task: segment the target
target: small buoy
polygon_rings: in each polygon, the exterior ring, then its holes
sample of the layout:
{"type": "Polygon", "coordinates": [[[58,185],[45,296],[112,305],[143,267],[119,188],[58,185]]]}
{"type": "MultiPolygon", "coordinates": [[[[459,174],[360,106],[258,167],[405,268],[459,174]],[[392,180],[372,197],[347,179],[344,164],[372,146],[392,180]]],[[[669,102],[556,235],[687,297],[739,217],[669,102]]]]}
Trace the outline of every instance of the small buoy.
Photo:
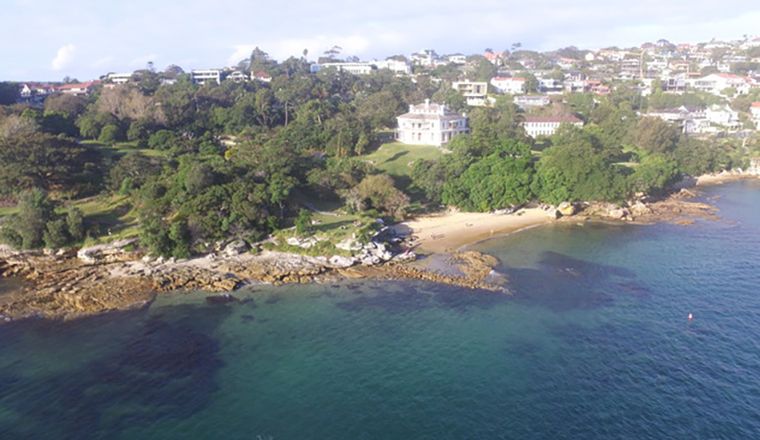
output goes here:
{"type": "Polygon", "coordinates": [[[693,316],[692,313],[689,313],[688,315],[688,319],[689,321],[693,320],[693,316]]]}

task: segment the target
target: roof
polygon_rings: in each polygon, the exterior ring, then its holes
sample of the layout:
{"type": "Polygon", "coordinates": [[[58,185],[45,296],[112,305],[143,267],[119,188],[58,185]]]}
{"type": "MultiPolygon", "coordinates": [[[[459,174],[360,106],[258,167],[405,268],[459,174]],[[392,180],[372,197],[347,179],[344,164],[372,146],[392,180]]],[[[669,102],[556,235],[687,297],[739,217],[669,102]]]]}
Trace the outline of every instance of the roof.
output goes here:
{"type": "Polygon", "coordinates": [[[527,123],[581,123],[582,121],[574,115],[556,115],[554,116],[526,116],[524,120],[527,123]]]}
{"type": "Polygon", "coordinates": [[[98,84],[100,82],[98,81],[88,81],[90,82],[81,83],[77,83],[65,84],[57,87],[57,89],[61,90],[76,89],[89,88],[94,86],[98,84]]]}
{"type": "Polygon", "coordinates": [[[525,82],[526,80],[525,78],[519,77],[495,77],[491,80],[494,81],[514,81],[525,82]]]}
{"type": "Polygon", "coordinates": [[[751,107],[754,108],[760,108],[760,102],[753,102],[752,104],[751,102],[751,107]]]}

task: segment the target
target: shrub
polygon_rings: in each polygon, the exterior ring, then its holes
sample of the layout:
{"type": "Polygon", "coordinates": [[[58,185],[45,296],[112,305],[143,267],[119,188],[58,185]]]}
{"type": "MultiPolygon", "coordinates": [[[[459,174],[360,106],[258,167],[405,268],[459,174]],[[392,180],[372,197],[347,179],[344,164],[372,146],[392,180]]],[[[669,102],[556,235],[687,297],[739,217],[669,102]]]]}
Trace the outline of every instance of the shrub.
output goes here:
{"type": "Polygon", "coordinates": [[[111,145],[121,140],[121,132],[119,128],[116,124],[106,124],[101,130],[98,140],[100,143],[111,145]]]}
{"type": "Polygon", "coordinates": [[[295,222],[296,234],[299,236],[311,235],[313,231],[312,224],[312,215],[310,211],[305,209],[301,209],[295,222]]]}
{"type": "Polygon", "coordinates": [[[66,220],[62,219],[58,219],[47,222],[46,229],[43,235],[44,242],[46,247],[52,249],[57,249],[63,247],[70,242],[70,237],[68,233],[66,220]]]}

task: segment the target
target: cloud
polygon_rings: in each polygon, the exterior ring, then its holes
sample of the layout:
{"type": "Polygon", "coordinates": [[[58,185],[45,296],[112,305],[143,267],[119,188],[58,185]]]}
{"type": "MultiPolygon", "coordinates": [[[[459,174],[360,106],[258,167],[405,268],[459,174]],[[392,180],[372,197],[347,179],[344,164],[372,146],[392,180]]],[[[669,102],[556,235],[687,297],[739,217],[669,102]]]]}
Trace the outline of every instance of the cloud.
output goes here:
{"type": "Polygon", "coordinates": [[[56,55],[51,62],[51,68],[55,71],[59,71],[63,69],[70,64],[73,58],[76,48],[73,44],[67,44],[58,49],[56,55]]]}

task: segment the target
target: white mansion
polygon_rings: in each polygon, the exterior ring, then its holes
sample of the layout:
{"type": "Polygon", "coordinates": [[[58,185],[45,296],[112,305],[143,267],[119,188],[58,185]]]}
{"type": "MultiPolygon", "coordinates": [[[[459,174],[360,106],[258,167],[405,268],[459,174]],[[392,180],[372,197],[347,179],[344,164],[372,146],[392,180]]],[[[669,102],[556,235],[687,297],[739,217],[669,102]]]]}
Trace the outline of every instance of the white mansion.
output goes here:
{"type": "Polygon", "coordinates": [[[443,104],[430,103],[427,99],[423,104],[411,105],[408,113],[397,117],[398,125],[396,137],[399,142],[406,144],[441,146],[448,143],[454,136],[468,132],[466,117],[450,110],[443,104]]]}

